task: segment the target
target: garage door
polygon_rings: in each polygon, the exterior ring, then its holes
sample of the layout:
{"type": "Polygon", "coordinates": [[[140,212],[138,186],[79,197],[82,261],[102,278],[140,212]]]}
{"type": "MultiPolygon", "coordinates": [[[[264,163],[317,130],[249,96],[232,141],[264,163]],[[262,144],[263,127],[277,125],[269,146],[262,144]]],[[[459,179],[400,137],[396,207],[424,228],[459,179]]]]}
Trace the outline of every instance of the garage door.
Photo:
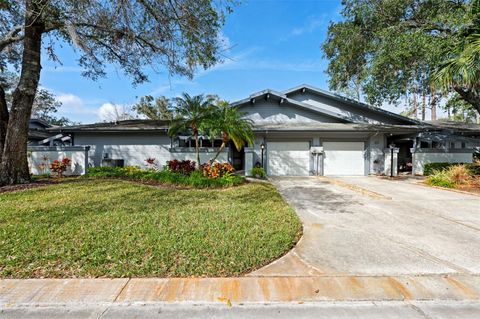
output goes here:
{"type": "Polygon", "coordinates": [[[364,157],[364,142],[323,142],[324,156],[324,175],[364,175],[365,160],[364,157]]]}
{"type": "Polygon", "coordinates": [[[308,176],[310,168],[310,155],[309,150],[310,146],[310,142],[268,142],[267,147],[268,166],[267,171],[268,175],[273,176],[308,176]]]}

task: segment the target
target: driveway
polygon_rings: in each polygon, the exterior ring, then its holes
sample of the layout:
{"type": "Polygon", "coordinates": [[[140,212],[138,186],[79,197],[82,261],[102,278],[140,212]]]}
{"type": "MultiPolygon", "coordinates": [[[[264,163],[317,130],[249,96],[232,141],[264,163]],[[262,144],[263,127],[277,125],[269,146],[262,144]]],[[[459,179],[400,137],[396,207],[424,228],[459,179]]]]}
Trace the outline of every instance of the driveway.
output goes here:
{"type": "Polygon", "coordinates": [[[304,276],[368,275],[379,276],[451,274],[480,275],[480,197],[461,193],[431,188],[408,181],[392,181],[374,177],[351,177],[339,178],[304,177],[300,178],[277,178],[272,180],[283,196],[296,210],[304,225],[304,235],[295,248],[281,259],[251,274],[255,276],[304,276]]]}

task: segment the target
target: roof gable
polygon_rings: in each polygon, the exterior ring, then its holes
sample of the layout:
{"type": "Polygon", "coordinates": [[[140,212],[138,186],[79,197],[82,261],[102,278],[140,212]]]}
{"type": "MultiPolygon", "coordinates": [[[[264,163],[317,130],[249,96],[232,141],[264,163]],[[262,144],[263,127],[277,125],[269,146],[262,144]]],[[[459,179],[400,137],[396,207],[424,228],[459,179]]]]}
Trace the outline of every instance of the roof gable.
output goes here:
{"type": "Polygon", "coordinates": [[[247,113],[247,117],[251,118],[256,123],[263,123],[268,122],[281,123],[282,121],[289,122],[305,123],[308,122],[347,123],[351,122],[347,117],[332,111],[321,109],[313,105],[311,105],[292,99],[281,93],[273,90],[265,90],[253,94],[247,98],[233,103],[230,105],[239,107],[243,111],[247,113]]]}
{"type": "Polygon", "coordinates": [[[420,122],[410,118],[363,103],[323,90],[317,88],[309,85],[304,84],[284,91],[281,93],[292,99],[302,102],[302,103],[314,105],[321,109],[325,109],[340,114],[353,122],[360,123],[373,123],[396,124],[420,124],[420,122]]]}

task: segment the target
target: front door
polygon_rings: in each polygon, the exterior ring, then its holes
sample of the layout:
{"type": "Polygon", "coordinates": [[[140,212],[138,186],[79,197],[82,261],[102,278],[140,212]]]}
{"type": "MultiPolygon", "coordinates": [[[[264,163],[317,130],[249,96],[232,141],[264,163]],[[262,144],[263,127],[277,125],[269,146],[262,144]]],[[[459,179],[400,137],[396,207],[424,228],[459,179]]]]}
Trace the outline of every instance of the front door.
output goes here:
{"type": "Polygon", "coordinates": [[[244,170],[244,156],[245,158],[244,148],[242,148],[239,152],[233,143],[230,146],[232,150],[232,164],[235,170],[239,171],[240,170],[244,170]]]}

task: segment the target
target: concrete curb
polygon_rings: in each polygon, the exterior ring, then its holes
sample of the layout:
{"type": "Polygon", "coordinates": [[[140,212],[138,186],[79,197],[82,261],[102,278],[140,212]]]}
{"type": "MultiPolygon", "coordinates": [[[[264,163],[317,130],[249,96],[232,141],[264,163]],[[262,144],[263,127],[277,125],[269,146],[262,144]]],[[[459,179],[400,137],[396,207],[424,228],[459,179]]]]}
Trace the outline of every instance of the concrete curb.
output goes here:
{"type": "Polygon", "coordinates": [[[116,279],[6,279],[0,280],[0,307],[83,304],[114,303],[161,302],[225,303],[229,304],[235,303],[315,302],[335,301],[394,301],[417,300],[480,300],[480,276],[470,275],[431,276],[335,276],[313,277],[252,277],[230,278],[148,278],[116,279]]]}
{"type": "Polygon", "coordinates": [[[448,191],[458,193],[469,195],[477,197],[480,197],[480,194],[470,192],[461,190],[443,187],[433,185],[429,185],[424,182],[415,182],[415,185],[419,185],[425,187],[448,191]]]}

